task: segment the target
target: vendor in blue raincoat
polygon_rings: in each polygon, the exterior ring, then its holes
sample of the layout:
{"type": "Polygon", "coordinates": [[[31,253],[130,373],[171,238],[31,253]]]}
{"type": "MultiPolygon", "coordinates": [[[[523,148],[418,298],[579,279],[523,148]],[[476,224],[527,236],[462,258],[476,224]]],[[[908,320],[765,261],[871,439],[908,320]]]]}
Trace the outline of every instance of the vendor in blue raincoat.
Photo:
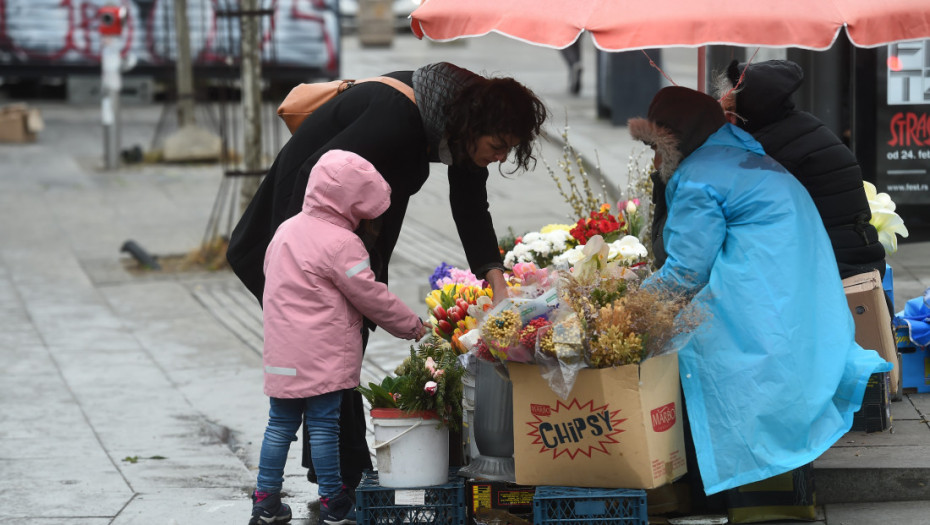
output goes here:
{"type": "Polygon", "coordinates": [[[832,248],[818,211],[804,187],[780,165],[765,154],[760,144],[744,131],[728,123],[718,102],[708,95],[674,85],[658,91],[645,118],[629,120],[631,136],[653,147],[659,177],[667,183],[668,216],[662,233],[668,260],[643,286],[667,287],[693,295],[692,302],[704,311],[704,322],[695,330],[679,337],[679,362],[681,382],[700,475],[707,495],[771,477],[812,462],[851,428],[854,413],[860,407],[870,374],[892,369],[875,351],[862,349],[854,340],[854,323],[847,304],[832,248]]]}

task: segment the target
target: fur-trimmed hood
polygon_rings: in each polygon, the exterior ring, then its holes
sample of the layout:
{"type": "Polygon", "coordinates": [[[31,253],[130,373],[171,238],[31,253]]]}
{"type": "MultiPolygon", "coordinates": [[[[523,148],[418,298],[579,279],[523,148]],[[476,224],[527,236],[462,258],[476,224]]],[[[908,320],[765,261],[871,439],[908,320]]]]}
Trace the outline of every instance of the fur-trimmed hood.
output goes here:
{"type": "Polygon", "coordinates": [[[629,119],[628,126],[632,137],[654,147],[663,160],[658,175],[663,182],[667,182],[682,160],[692,153],[711,135],[727,122],[722,109],[718,102],[708,95],[691,89],[678,86],[671,86],[662,89],[656,94],[651,103],[646,118],[629,119]]]}

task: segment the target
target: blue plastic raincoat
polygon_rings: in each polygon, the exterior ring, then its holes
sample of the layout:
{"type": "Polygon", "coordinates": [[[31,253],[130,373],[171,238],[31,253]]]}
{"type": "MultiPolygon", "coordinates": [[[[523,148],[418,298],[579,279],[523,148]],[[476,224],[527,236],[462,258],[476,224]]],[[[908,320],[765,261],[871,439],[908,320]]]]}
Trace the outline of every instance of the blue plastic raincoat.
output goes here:
{"type": "Polygon", "coordinates": [[[911,299],[907,301],[903,310],[895,315],[894,322],[896,327],[906,327],[910,342],[917,346],[924,347],[930,344],[930,289],[927,289],[922,296],[911,299]]]}
{"type": "Polygon", "coordinates": [[[668,260],[645,286],[670,286],[696,293],[694,303],[706,308],[706,319],[696,330],[678,340],[680,375],[701,475],[707,495],[774,476],[813,461],[851,428],[854,411],[859,410],[870,373],[890,370],[891,366],[872,350],[864,350],[854,342],[854,323],[848,308],[831,245],[815,205],[802,185],[767,155],[750,135],[727,123],[682,162],[667,184],[668,218],[663,231],[668,260]]]}

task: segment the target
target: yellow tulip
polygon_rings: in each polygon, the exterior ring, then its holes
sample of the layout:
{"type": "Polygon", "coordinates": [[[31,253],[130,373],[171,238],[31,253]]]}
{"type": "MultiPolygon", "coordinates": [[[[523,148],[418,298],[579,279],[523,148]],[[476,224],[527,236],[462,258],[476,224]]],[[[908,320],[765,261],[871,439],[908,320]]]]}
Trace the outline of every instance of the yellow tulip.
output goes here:
{"type": "Polygon", "coordinates": [[[435,298],[433,294],[429,294],[425,299],[426,304],[430,310],[432,310],[437,306],[439,305],[439,302],[436,297],[435,298]]]}

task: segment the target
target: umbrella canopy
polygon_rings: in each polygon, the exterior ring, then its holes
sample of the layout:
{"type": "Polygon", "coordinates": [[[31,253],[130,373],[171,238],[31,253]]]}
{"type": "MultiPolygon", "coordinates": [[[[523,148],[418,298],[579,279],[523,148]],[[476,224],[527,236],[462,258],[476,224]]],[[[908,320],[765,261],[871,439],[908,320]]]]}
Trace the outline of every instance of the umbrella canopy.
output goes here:
{"type": "Polygon", "coordinates": [[[589,31],[597,47],[610,51],[671,47],[694,47],[717,44],[741,46],[792,47],[820,50],[829,49],[844,26],[850,39],[856,46],[871,47],[898,41],[930,38],[930,0],[895,0],[882,2],[874,0],[658,0],[636,2],[620,0],[426,0],[411,15],[413,32],[418,36],[440,41],[479,36],[494,32],[531,43],[556,48],[564,48],[576,40],[582,31],[589,31]]]}

